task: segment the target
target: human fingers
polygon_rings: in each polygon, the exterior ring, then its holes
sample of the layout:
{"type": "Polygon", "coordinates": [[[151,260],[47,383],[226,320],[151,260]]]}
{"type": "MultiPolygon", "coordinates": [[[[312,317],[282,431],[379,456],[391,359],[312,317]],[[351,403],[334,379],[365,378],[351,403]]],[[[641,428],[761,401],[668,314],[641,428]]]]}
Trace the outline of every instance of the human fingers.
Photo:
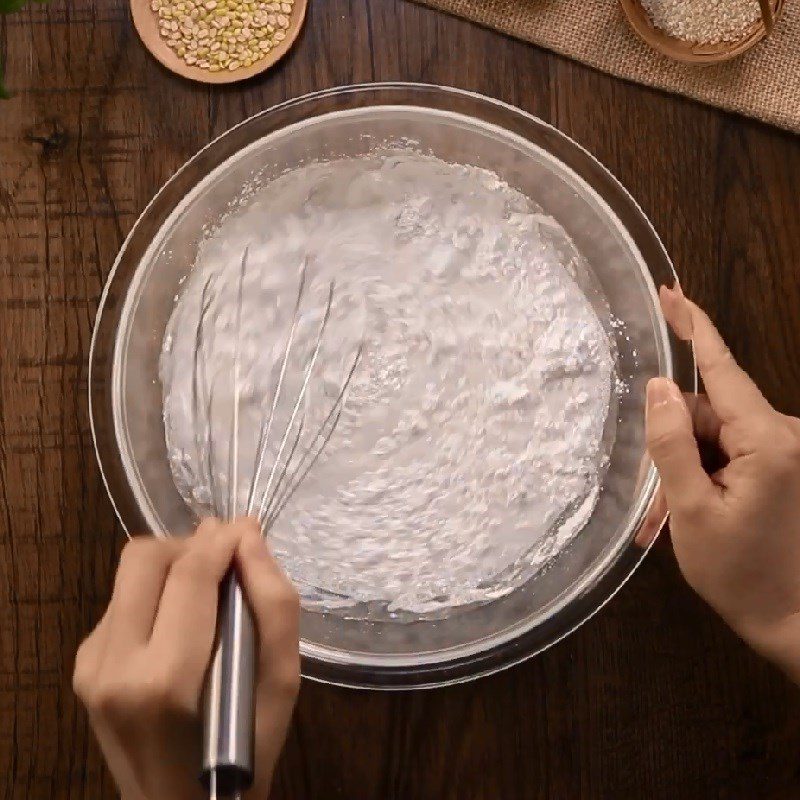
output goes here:
{"type": "Polygon", "coordinates": [[[689,412],[678,387],[671,381],[665,378],[654,378],[647,385],[646,428],[647,447],[661,477],[663,490],[669,507],[673,513],[702,505],[715,496],[716,489],[703,468],[689,412]]]}
{"type": "Polygon", "coordinates": [[[659,297],[662,309],[666,319],[678,338],[684,341],[691,341],[693,334],[693,323],[690,310],[685,302],[685,297],[678,281],[672,289],[662,285],[659,290],[659,297]]]}
{"type": "Polygon", "coordinates": [[[253,788],[248,797],[264,797],[268,793],[273,771],[287,732],[299,686],[300,672],[299,643],[299,599],[296,591],[271,554],[256,526],[242,538],[237,553],[237,562],[245,594],[253,612],[258,634],[258,682],[256,692],[256,713],[255,742],[258,764],[253,788]]]}
{"type": "Polygon", "coordinates": [[[109,627],[108,622],[108,613],[106,612],[95,628],[80,645],[76,654],[74,666],[72,683],[75,694],[85,703],[97,681],[103,656],[109,627]]]}
{"type": "MultiPolygon", "coordinates": [[[[712,408],[706,395],[687,392],[682,395],[691,419],[693,431],[698,442],[714,445],[719,445],[721,422],[712,408]]],[[[655,497],[635,538],[635,543],[644,548],[648,547],[656,537],[664,523],[669,511],[665,492],[663,486],[659,486],[655,497]]]]}
{"type": "Polygon", "coordinates": [[[710,403],[722,422],[732,422],[738,419],[770,414],[773,410],[756,385],[743,369],[738,365],[718,331],[706,313],[697,305],[683,296],[681,291],[661,286],[660,297],[666,318],[679,337],[693,342],[698,369],[703,380],[710,403]]]}
{"type": "Polygon", "coordinates": [[[683,393],[683,397],[690,415],[694,432],[697,439],[710,444],[715,444],[719,442],[722,423],[712,406],[706,394],[683,393]]]}
{"type": "Polygon", "coordinates": [[[242,531],[241,525],[208,521],[199,527],[196,533],[187,540],[184,552],[172,565],[165,583],[148,648],[153,661],[164,671],[161,677],[169,685],[164,688],[172,693],[171,700],[190,711],[194,711],[211,654],[216,627],[219,584],[230,566],[242,531]]]}
{"type": "Polygon", "coordinates": [[[184,542],[178,539],[162,539],[141,536],[130,540],[123,548],[106,617],[108,626],[106,647],[116,655],[123,657],[136,647],[145,645],[149,640],[165,581],[171,565],[183,550],[184,542]]]}

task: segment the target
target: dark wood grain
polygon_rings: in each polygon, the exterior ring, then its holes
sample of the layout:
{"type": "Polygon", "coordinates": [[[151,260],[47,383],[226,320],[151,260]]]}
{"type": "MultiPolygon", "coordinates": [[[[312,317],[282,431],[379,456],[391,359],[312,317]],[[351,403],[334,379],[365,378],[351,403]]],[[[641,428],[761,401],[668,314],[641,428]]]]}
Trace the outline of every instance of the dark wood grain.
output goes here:
{"type": "MultiPolygon", "coordinates": [[[[618,81],[488,31],[399,0],[312,0],[306,29],[293,53],[272,72],[243,86],[213,89],[187,84],[164,71],[139,45],[122,0],[58,0],[0,22],[0,51],[6,51],[6,76],[17,95],[0,106],[0,799],[113,798],[113,787],[69,684],[73,654],[106,603],[122,538],[95,466],[87,419],[86,366],[92,322],[103,282],[122,239],[149,198],[177,167],[216,134],[273,103],[314,89],[350,82],[402,79],[456,85],[499,97],[549,120],[598,155],[635,195],[661,234],[690,293],[708,308],[742,361],[781,411],[800,413],[800,207],[800,138],[618,81]]],[[[542,657],[488,680],[438,691],[397,695],[353,692],[306,683],[275,785],[274,800],[488,800],[600,798],[776,798],[800,797],[800,703],[797,690],[743,647],[683,584],[667,548],[661,547],[598,618],[542,657]]]]}

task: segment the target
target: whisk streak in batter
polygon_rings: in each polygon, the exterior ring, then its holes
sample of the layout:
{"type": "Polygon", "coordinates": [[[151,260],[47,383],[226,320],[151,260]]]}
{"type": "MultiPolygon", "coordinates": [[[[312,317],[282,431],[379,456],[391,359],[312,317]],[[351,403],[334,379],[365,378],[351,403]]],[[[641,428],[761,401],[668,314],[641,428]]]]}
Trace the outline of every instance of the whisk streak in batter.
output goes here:
{"type": "MultiPolygon", "coordinates": [[[[563,256],[566,234],[553,220],[542,217],[530,200],[483,169],[446,163],[411,151],[391,151],[364,158],[313,164],[291,171],[256,191],[206,238],[168,325],[161,360],[166,436],[175,484],[192,508],[203,510],[211,493],[197,442],[223,424],[213,415],[191,411],[191,380],[185,365],[191,354],[203,288],[210,279],[215,287],[208,311],[215,331],[202,345],[209,374],[226,375],[234,349],[234,313],[241,252],[249,246],[251,264],[244,278],[238,363],[241,430],[254,433],[239,446],[240,469],[252,468],[260,427],[274,399],[300,263],[307,263],[307,296],[296,323],[296,357],[284,380],[297,383],[323,314],[330,280],[337,280],[327,332],[302,412],[304,431],[318,430],[344,382],[363,337],[363,351],[336,429],[326,449],[269,533],[274,551],[301,590],[306,607],[376,618],[402,611],[413,616],[446,613],[453,607],[505,595],[544,566],[579,532],[595,507],[607,455],[604,435],[614,383],[614,357],[603,325],[573,277],[576,267],[563,256]]],[[[228,455],[221,447],[214,478],[224,483],[228,455]]],[[[275,419],[285,421],[292,409],[279,401],[275,419]]],[[[288,385],[284,395],[297,396],[296,386],[288,385]]],[[[218,398],[222,409],[232,396],[218,398]]]]}

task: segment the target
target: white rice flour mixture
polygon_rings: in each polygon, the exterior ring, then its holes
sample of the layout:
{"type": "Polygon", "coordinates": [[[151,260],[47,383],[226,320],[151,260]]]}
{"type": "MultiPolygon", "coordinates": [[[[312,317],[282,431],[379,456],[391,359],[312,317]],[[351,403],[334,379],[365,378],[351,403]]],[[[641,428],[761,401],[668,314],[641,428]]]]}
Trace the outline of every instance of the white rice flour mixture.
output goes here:
{"type": "Polygon", "coordinates": [[[530,200],[485,170],[447,163],[409,151],[388,151],[371,157],[304,166],[258,189],[206,237],[169,322],[161,359],[166,437],[176,487],[191,506],[201,512],[209,497],[206,441],[212,436],[215,480],[226,483],[236,303],[242,253],[249,247],[241,322],[241,473],[252,476],[257,432],[270,407],[298,283],[298,266],[306,259],[309,283],[298,335],[300,346],[293,373],[314,339],[331,277],[336,279],[333,311],[306,412],[308,431],[327,413],[361,337],[365,347],[340,424],[325,453],[269,535],[273,550],[301,591],[305,607],[359,614],[443,614],[450,607],[502,597],[538,571],[580,531],[594,508],[607,458],[604,433],[614,386],[614,359],[604,327],[574,279],[576,267],[555,243],[567,239],[556,222],[539,214],[530,200]],[[203,340],[203,376],[213,395],[211,414],[193,409],[192,355],[205,284],[210,304],[203,340]]]}

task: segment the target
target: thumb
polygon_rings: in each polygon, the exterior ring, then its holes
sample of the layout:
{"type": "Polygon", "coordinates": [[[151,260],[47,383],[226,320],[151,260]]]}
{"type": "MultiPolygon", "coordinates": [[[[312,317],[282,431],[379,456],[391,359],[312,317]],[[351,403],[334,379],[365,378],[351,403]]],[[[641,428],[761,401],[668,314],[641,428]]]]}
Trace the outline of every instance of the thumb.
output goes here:
{"type": "Polygon", "coordinates": [[[669,508],[673,514],[704,506],[713,493],[714,486],[702,466],[699,450],[694,434],[691,416],[679,389],[670,379],[656,378],[647,383],[646,436],[648,450],[659,472],[669,508]]]}

